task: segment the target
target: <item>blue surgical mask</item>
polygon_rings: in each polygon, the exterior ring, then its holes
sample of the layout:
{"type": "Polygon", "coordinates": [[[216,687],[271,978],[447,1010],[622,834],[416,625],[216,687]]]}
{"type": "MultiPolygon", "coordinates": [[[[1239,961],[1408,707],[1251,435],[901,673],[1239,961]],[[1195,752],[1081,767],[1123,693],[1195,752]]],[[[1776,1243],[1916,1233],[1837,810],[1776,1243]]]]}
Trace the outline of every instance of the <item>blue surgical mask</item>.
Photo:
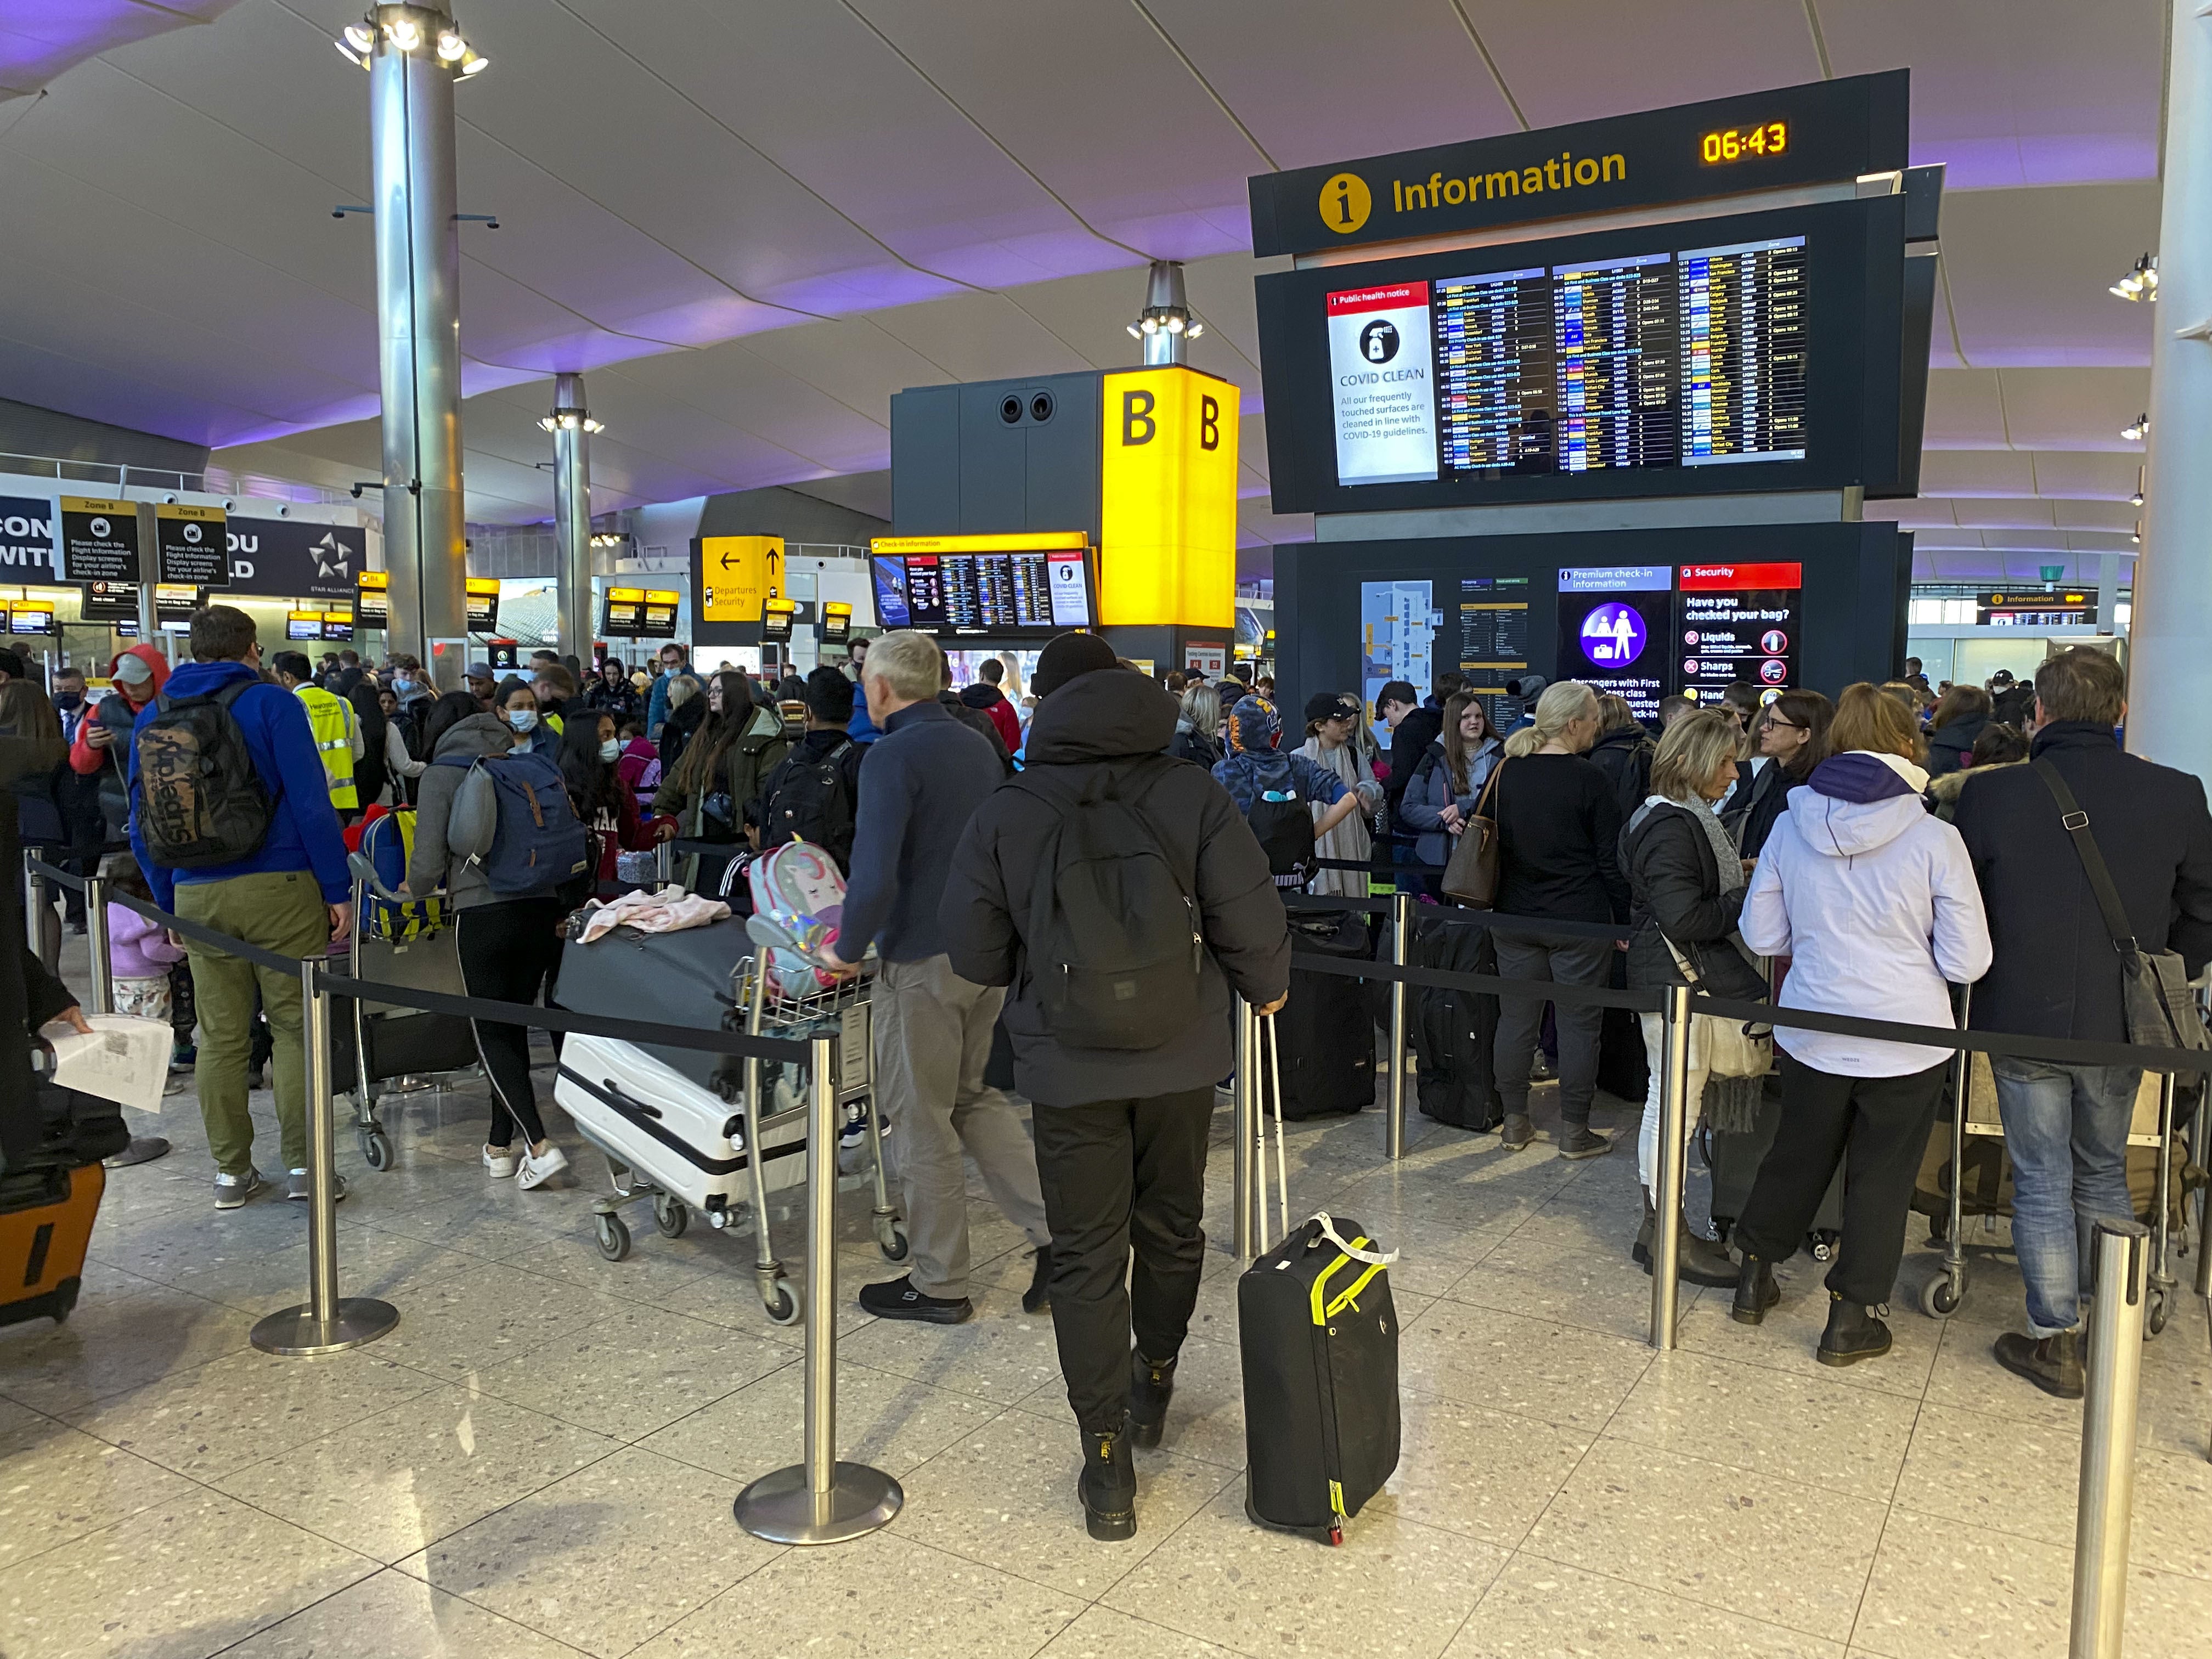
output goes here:
{"type": "Polygon", "coordinates": [[[402,676],[394,677],[392,687],[395,692],[403,696],[412,691],[415,688],[415,682],[410,678],[402,676]]]}
{"type": "Polygon", "coordinates": [[[517,732],[528,732],[537,726],[539,717],[538,712],[532,709],[514,709],[507,711],[505,717],[508,725],[517,732]]]}
{"type": "Polygon", "coordinates": [[[603,762],[612,763],[618,759],[621,750],[621,746],[618,739],[607,739],[599,745],[599,756],[603,762]]]}

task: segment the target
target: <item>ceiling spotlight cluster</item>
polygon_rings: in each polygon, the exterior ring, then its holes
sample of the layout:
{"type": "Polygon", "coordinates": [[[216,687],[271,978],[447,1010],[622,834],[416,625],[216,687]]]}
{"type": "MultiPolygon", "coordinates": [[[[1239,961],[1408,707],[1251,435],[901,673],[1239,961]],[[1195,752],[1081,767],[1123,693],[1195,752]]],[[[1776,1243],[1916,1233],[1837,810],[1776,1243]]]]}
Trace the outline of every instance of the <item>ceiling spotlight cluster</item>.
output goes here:
{"type": "Polygon", "coordinates": [[[550,433],[561,430],[580,430],[588,434],[599,434],[605,429],[604,423],[578,410],[560,410],[539,419],[538,423],[542,430],[550,433]]]}
{"type": "Polygon", "coordinates": [[[2157,298],[2158,276],[2156,256],[2147,252],[2141,255],[2130,271],[2107,289],[2112,295],[2130,301],[2155,301],[2157,298]]]}
{"type": "Polygon", "coordinates": [[[2146,412],[2139,415],[2132,423],[2120,429],[2120,435],[2125,440],[2132,441],[2141,441],[2146,438],[2150,428],[2150,418],[2146,412]]]}
{"type": "Polygon", "coordinates": [[[1133,337],[1141,338],[1163,332],[1182,335],[1190,339],[1199,338],[1204,332],[1204,324],[1195,321],[1187,321],[1182,314],[1171,312],[1158,315],[1149,312],[1141,317],[1138,324],[1127,325],[1127,331],[1133,337]]]}
{"type": "Polygon", "coordinates": [[[594,548],[605,549],[620,547],[627,544],[629,538],[625,533],[617,532],[597,532],[590,537],[590,545],[594,548]]]}
{"type": "Polygon", "coordinates": [[[422,23],[404,15],[380,23],[373,12],[362,23],[347,25],[334,44],[342,55],[364,70],[370,70],[380,39],[393,51],[410,55],[428,47],[439,62],[451,69],[458,78],[473,77],[489,66],[489,59],[475,52],[458,28],[451,24],[439,29],[434,37],[427,36],[422,23]]]}

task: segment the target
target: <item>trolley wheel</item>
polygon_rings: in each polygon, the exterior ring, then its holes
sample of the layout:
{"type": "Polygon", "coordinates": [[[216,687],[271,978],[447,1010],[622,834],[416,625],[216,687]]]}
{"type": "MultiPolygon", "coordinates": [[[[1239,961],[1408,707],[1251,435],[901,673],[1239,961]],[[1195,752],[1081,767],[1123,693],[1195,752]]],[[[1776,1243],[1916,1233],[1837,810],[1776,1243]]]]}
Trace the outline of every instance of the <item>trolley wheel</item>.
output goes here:
{"type": "Polygon", "coordinates": [[[681,1237],[685,1232],[690,1217],[688,1206],[679,1199],[663,1193],[653,1200],[653,1214],[658,1231],[665,1237],[671,1238],[681,1237]]]}
{"type": "Polygon", "coordinates": [[[887,1261],[897,1262],[906,1260],[909,1252],[909,1240],[902,1225],[897,1219],[889,1219],[877,1223],[876,1232],[880,1251],[887,1261]]]}
{"type": "Polygon", "coordinates": [[[1923,1311],[1931,1318],[1944,1319],[1954,1313],[1963,1301],[1963,1289],[1947,1272],[1937,1275],[1923,1286],[1920,1300],[1923,1311]]]}
{"type": "Polygon", "coordinates": [[[799,1323],[803,1311],[794,1288],[787,1278],[780,1276],[774,1281],[772,1292],[763,1297],[764,1310],[771,1322],[781,1326],[788,1326],[799,1323]]]}
{"type": "Polygon", "coordinates": [[[607,1261],[618,1262],[627,1258],[631,1244],[629,1230],[619,1217],[605,1213],[597,1218],[597,1243],[600,1253],[607,1261]]]}
{"type": "Polygon", "coordinates": [[[2161,1334],[2166,1324],[2168,1314],[2168,1298],[2163,1291],[2154,1288],[2148,1291],[2145,1318],[2146,1340],[2161,1334]]]}
{"type": "Polygon", "coordinates": [[[372,1170],[385,1170],[393,1167],[396,1158],[395,1149],[388,1135],[380,1128],[364,1132],[361,1137],[361,1152],[365,1161],[372,1170]]]}

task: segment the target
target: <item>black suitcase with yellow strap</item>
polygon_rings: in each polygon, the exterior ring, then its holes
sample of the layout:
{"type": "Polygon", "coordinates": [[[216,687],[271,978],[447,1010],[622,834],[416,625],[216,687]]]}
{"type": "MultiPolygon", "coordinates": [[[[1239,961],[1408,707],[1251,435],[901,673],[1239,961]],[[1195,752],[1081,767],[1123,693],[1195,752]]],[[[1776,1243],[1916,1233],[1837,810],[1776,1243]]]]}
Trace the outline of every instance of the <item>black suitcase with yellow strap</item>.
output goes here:
{"type": "Polygon", "coordinates": [[[1398,1382],[1398,1326],[1386,1269],[1394,1255],[1382,1252],[1353,1220],[1334,1220],[1324,1212],[1299,1224],[1279,1247],[1258,1257],[1239,1280],[1238,1302],[1248,1453],[1247,1514],[1256,1524],[1338,1545],[1346,1521],[1382,1487],[1399,1461],[1401,1427],[1398,1382]]]}

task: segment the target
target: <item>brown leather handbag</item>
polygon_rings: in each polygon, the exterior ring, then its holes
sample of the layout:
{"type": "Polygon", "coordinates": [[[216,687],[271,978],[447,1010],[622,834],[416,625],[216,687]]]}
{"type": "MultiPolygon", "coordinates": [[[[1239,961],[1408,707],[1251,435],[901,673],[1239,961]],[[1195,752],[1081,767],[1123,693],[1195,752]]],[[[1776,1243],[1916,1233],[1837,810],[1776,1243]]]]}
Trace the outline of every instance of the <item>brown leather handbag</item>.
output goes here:
{"type": "Polygon", "coordinates": [[[1488,778],[1448,860],[1440,886],[1445,896],[1468,908],[1484,910],[1493,908],[1500,879],[1501,845],[1499,826],[1486,811],[1507,762],[1502,759],[1488,778]]]}

